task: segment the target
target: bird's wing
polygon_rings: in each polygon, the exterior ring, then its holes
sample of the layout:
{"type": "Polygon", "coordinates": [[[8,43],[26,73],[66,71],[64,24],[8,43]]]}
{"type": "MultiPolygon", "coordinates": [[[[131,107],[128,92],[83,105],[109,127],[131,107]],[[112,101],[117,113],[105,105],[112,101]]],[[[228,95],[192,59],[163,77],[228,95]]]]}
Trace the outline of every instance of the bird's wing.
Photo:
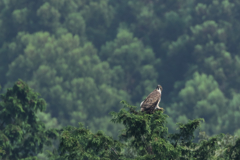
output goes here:
{"type": "Polygon", "coordinates": [[[144,109],[150,108],[154,106],[154,107],[156,106],[158,102],[161,97],[161,94],[156,90],[152,92],[148,95],[148,96],[143,102],[141,106],[141,108],[146,108],[144,109]]]}

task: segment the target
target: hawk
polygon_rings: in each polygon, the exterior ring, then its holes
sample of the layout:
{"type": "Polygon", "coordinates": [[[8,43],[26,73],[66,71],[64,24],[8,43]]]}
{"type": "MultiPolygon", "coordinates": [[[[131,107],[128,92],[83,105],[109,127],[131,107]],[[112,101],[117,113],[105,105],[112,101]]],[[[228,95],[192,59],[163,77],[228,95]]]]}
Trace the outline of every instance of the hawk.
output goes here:
{"type": "Polygon", "coordinates": [[[149,94],[145,100],[141,102],[140,107],[141,107],[141,111],[146,111],[147,113],[151,113],[155,110],[153,109],[158,109],[162,110],[164,108],[161,108],[158,106],[161,100],[161,94],[162,90],[163,90],[161,85],[158,85],[154,91],[149,94]]]}

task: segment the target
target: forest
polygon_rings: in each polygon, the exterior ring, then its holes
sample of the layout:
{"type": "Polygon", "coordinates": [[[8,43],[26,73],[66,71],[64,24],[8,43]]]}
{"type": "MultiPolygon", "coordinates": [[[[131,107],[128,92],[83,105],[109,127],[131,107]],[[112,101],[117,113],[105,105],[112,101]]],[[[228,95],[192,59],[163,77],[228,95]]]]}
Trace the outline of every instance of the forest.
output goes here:
{"type": "Polygon", "coordinates": [[[240,136],[240,49],[239,45],[240,41],[240,0],[204,0],[200,1],[190,0],[82,0],[40,0],[36,1],[26,0],[0,0],[0,84],[1,88],[0,109],[0,154],[3,159],[25,159],[33,157],[44,160],[48,156],[54,159],[79,159],[70,155],[80,152],[63,136],[72,137],[72,141],[81,143],[82,154],[78,156],[90,159],[89,155],[96,154],[92,159],[96,159],[104,157],[119,156],[115,159],[127,158],[132,159],[153,159],[161,155],[163,159],[170,159],[167,154],[176,156],[171,159],[204,159],[201,155],[206,155],[205,159],[221,158],[237,159],[238,136],[240,136]],[[154,90],[158,84],[162,85],[163,89],[160,107],[164,108],[163,112],[159,111],[147,116],[140,112],[140,104],[150,92],[154,90]],[[131,131],[135,126],[129,126],[128,122],[132,124],[136,122],[121,119],[121,113],[140,120],[144,128],[138,129],[139,133],[130,133],[126,135],[125,142],[118,140],[124,129],[131,131]],[[100,148],[87,148],[90,142],[83,142],[84,136],[89,137],[100,136],[104,139],[99,144],[100,148]],[[169,153],[163,154],[154,149],[159,148],[160,141],[167,146],[169,153]],[[203,151],[198,149],[211,143],[214,150],[203,151]],[[151,144],[140,144],[145,142],[144,138],[148,138],[151,144]],[[141,137],[135,140],[130,137],[137,134],[141,137]],[[81,129],[83,135],[73,134],[81,129]],[[44,150],[58,150],[47,154],[44,150]],[[162,128],[156,128],[157,122],[161,123],[162,128]],[[160,139],[156,140],[155,128],[160,139]],[[107,153],[101,150],[105,144],[107,153]],[[28,95],[23,88],[32,92],[28,95]],[[182,132],[180,127],[189,129],[182,132]],[[29,138],[30,133],[34,134],[33,138],[29,138]],[[225,153],[228,145],[229,154],[225,153]],[[154,117],[160,121],[153,122],[154,117]],[[32,151],[30,146],[36,146],[32,151]],[[64,148],[69,152],[63,153],[64,148]],[[196,154],[192,152],[197,150],[196,154]]]}

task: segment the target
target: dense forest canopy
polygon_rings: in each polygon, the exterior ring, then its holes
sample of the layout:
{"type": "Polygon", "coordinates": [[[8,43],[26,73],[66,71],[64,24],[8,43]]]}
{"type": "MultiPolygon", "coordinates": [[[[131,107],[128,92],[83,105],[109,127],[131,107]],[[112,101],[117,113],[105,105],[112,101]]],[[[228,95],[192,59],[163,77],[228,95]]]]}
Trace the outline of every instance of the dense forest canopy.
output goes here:
{"type": "Polygon", "coordinates": [[[176,131],[175,122],[187,123],[189,119],[204,118],[206,122],[202,124],[202,130],[211,135],[221,133],[240,134],[239,126],[240,114],[240,95],[239,91],[240,81],[240,36],[239,31],[240,27],[239,14],[240,2],[236,0],[204,0],[200,1],[190,0],[126,0],[122,1],[110,0],[42,0],[38,1],[26,0],[0,0],[0,83],[2,87],[1,93],[5,91],[20,78],[36,91],[45,99],[48,106],[45,113],[38,113],[39,117],[44,121],[47,126],[57,128],[68,125],[77,126],[80,121],[93,132],[101,130],[112,136],[116,137],[123,126],[110,123],[111,118],[108,112],[120,110],[120,101],[125,100],[129,103],[138,106],[143,99],[160,83],[163,87],[162,100],[160,106],[165,109],[164,113],[169,114],[168,123],[170,133],[176,131]]]}
{"type": "Polygon", "coordinates": [[[0,95],[0,159],[5,160],[15,159],[18,160],[74,160],[72,159],[84,160],[161,160],[239,160],[240,156],[240,140],[239,136],[235,136],[220,134],[212,137],[208,137],[205,132],[200,132],[197,140],[194,134],[204,120],[201,118],[190,120],[186,123],[177,123],[176,127],[178,131],[172,134],[168,132],[168,127],[166,126],[168,115],[164,114],[162,110],[156,110],[149,114],[144,111],[137,111],[135,106],[130,105],[124,101],[120,102],[124,105],[119,112],[111,112],[111,122],[117,124],[123,124],[124,128],[119,134],[119,139],[117,140],[100,131],[93,133],[80,122],[77,127],[73,126],[69,126],[58,129],[54,129],[57,125],[49,126],[44,124],[39,115],[46,109],[46,101],[38,96],[40,95],[32,89],[22,80],[17,80],[12,88],[7,89],[6,93],[0,95]]]}

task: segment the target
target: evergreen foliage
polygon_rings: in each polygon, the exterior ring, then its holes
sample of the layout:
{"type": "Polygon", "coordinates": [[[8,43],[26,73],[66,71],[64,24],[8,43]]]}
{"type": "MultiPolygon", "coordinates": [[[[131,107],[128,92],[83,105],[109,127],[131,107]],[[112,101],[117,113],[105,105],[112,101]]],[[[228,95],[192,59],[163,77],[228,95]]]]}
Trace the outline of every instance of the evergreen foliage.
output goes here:
{"type": "Polygon", "coordinates": [[[52,129],[48,130],[45,129],[45,125],[37,118],[36,113],[38,111],[44,111],[46,107],[46,103],[44,99],[38,98],[39,94],[30,89],[22,80],[18,80],[12,88],[8,89],[6,93],[1,95],[0,110],[0,137],[1,151],[2,157],[0,158],[4,160],[13,159],[21,159],[28,158],[32,156],[35,156],[42,151],[44,144],[49,145],[51,144],[51,139],[57,138],[57,132],[52,129]]]}
{"type": "Polygon", "coordinates": [[[57,128],[68,125],[78,126],[78,122],[82,122],[93,133],[101,130],[108,135],[116,138],[123,125],[110,123],[111,118],[108,113],[112,111],[118,112],[121,107],[119,101],[123,99],[136,106],[154,89],[157,84],[161,84],[164,88],[161,105],[169,116],[167,125],[170,133],[175,133],[175,123],[179,122],[185,124],[189,119],[204,118],[206,122],[201,125],[206,134],[211,135],[222,133],[239,134],[240,108],[239,79],[240,63],[239,30],[240,26],[239,15],[240,2],[236,0],[204,0],[200,1],[192,0],[126,0],[122,1],[110,0],[43,0],[39,1],[25,0],[0,0],[0,83],[3,88],[0,92],[6,92],[9,87],[20,78],[29,84],[31,88],[40,93],[48,105],[46,113],[38,113],[38,117],[43,120],[47,127],[57,128]]]}
{"type": "Polygon", "coordinates": [[[99,159],[112,160],[153,159],[158,160],[207,160],[211,159],[216,160],[239,160],[240,139],[239,136],[234,136],[221,134],[209,138],[204,132],[200,132],[198,142],[195,136],[197,129],[204,120],[202,118],[190,120],[186,124],[181,123],[177,123],[178,133],[169,133],[166,125],[169,117],[160,110],[157,110],[151,114],[135,110],[136,106],[130,105],[122,100],[123,108],[118,112],[112,112],[112,123],[121,123],[124,127],[119,136],[119,140],[114,139],[101,131],[94,133],[87,129],[80,123],[78,127],[68,126],[61,129],[47,129],[44,124],[37,116],[40,112],[36,111],[43,111],[46,107],[46,102],[42,98],[38,98],[39,94],[35,92],[25,83],[21,80],[18,80],[13,87],[8,89],[6,93],[1,95],[0,110],[1,108],[0,117],[1,126],[0,139],[0,157],[4,160],[12,159],[33,160],[40,160],[44,159],[55,160],[70,160],[74,159],[91,160],[99,159]],[[51,146],[51,141],[57,138],[61,142],[53,148],[44,147],[44,145],[51,146]]]}
{"type": "Polygon", "coordinates": [[[104,135],[102,131],[98,131],[98,132],[94,134],[89,131],[89,129],[87,129],[83,128],[82,124],[80,122],[79,127],[80,128],[72,127],[70,126],[65,128],[61,135],[59,151],[60,153],[60,158],[65,159],[87,159],[85,158],[92,159],[115,159],[119,158],[117,153],[120,149],[121,143],[108,136],[104,135]]]}
{"type": "Polygon", "coordinates": [[[135,106],[132,106],[123,101],[124,108],[117,112],[112,112],[112,122],[117,123],[122,123],[125,127],[122,133],[119,135],[120,141],[113,140],[111,137],[107,136],[100,131],[95,134],[91,133],[88,129],[86,129],[80,124],[79,128],[73,127],[66,127],[61,134],[59,151],[60,155],[56,153],[51,155],[57,159],[116,159],[121,160],[140,159],[147,160],[145,159],[173,160],[177,159],[182,160],[194,159],[198,160],[221,159],[227,159],[231,160],[239,158],[239,138],[232,139],[232,136],[223,135],[223,134],[209,138],[202,132],[200,139],[197,143],[194,133],[204,119],[189,120],[187,124],[178,123],[178,133],[172,134],[168,133],[168,129],[166,126],[168,116],[161,111],[156,111],[152,114],[146,114],[145,112],[137,111],[135,106]],[[220,143],[224,143],[224,145],[219,145],[220,143]]]}

